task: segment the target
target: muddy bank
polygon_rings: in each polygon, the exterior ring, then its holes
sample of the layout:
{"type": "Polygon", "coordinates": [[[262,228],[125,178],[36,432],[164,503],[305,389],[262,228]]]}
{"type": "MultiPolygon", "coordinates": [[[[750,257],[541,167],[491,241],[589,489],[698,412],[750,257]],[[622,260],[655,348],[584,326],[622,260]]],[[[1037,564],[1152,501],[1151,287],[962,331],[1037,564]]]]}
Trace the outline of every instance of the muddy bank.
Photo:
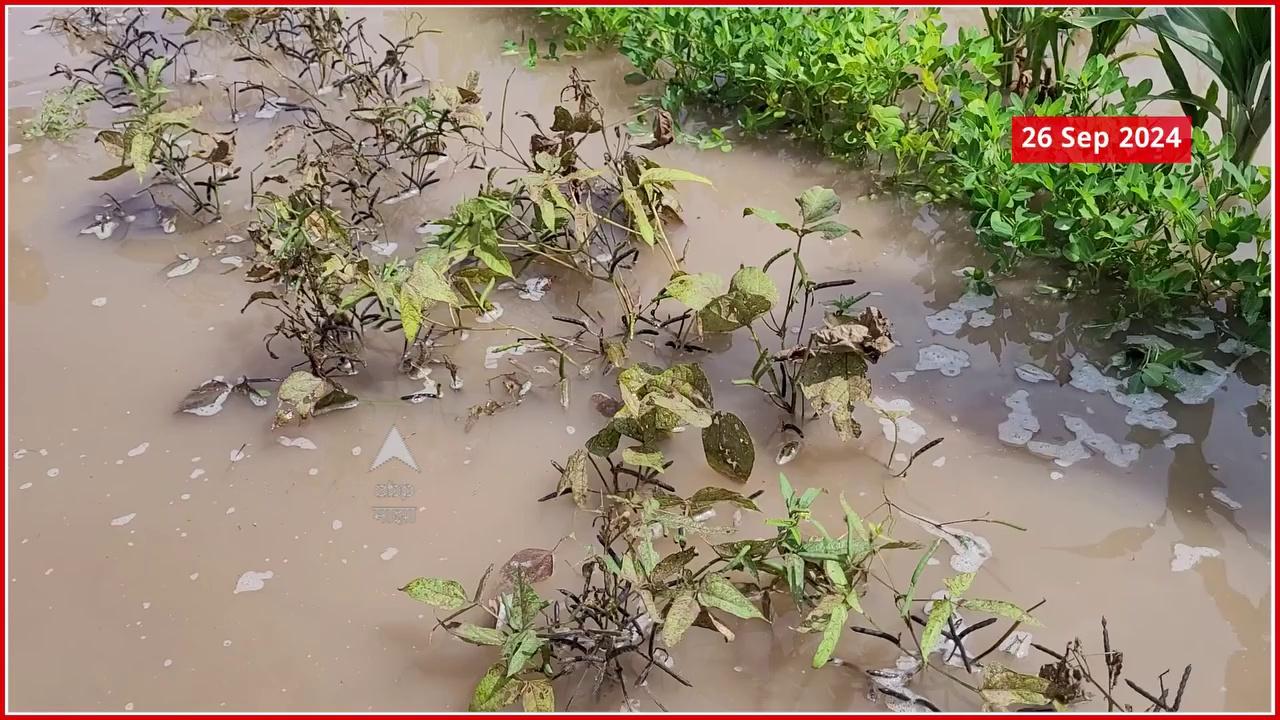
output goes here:
{"type": "MultiPolygon", "coordinates": [[[[183,219],[171,235],[142,221],[106,242],[81,234],[104,188],[85,179],[108,163],[85,136],[71,147],[20,139],[17,125],[55,84],[47,69],[73,52],[56,36],[22,34],[40,15],[25,9],[10,14],[10,54],[27,59],[11,69],[9,91],[10,506],[9,549],[12,705],[15,710],[460,710],[490,654],[431,631],[431,611],[407,601],[396,589],[418,574],[456,577],[469,583],[520,548],[561,546],[558,579],[570,584],[590,533],[590,518],[565,503],[534,503],[555,486],[550,460],[561,460],[602,424],[588,397],[613,381],[597,377],[581,382],[567,412],[535,355],[520,359],[536,380],[524,405],[465,428],[466,408],[487,399],[484,349],[516,337],[480,330],[451,350],[467,381],[463,391],[417,405],[399,400],[414,384],[393,372],[401,345],[394,335],[370,340],[369,369],[350,382],[362,405],[297,428],[271,432],[269,412],[237,401],[210,419],[173,413],[185,391],[212,375],[283,376],[295,356],[273,362],[260,346],[274,319],[262,309],[238,312],[250,290],[231,267],[210,259],[189,276],[166,277],[177,253],[205,256],[248,223],[247,193],[231,194],[224,221],[205,228],[183,219]],[[393,425],[403,435],[420,471],[393,462],[370,468],[393,425]],[[413,523],[380,522],[376,507],[416,506],[413,523]],[[407,502],[387,500],[390,484],[413,486],[407,502]],[[280,445],[279,436],[308,438],[316,449],[280,445]]],[[[1265,709],[1269,688],[1270,410],[1258,401],[1271,369],[1265,355],[1245,359],[1200,403],[1166,398],[1172,429],[1140,428],[1106,390],[1070,383],[1076,353],[1101,366],[1121,338],[1101,340],[1085,328],[1106,315],[1105,297],[1064,301],[1036,295],[1034,268],[1003,284],[990,307],[970,308],[957,269],[982,264],[963,218],[894,197],[867,198],[867,180],[782,141],[738,141],[728,154],[675,145],[653,153],[658,162],[704,175],[715,185],[682,190],[685,224],[672,232],[690,267],[728,277],[741,263],[759,264],[785,244],[785,236],[741,212],[746,205],[791,210],[794,195],[815,184],[831,187],[847,201],[840,218],[862,235],[805,246],[805,263],[814,276],[854,277],[891,319],[900,347],[871,370],[878,397],[908,400],[927,436],[947,438],[901,481],[883,469],[891,445],[870,410],[861,412],[865,435],[847,445],[817,422],[801,455],[784,469],[792,480],[873,507],[884,492],[915,512],[934,518],[998,517],[1028,529],[982,528],[994,551],[974,589],[1029,605],[1045,597],[1035,640],[1055,648],[1076,635],[1096,646],[1101,615],[1141,678],[1190,661],[1196,669],[1183,707],[1208,710],[1265,709]],[[1068,467],[1042,456],[1080,437],[1064,414],[1111,438],[1068,467]],[[1036,421],[1039,455],[1001,440],[1000,425],[1020,411],[1019,390],[1036,421]],[[921,367],[921,351],[935,344],[968,356],[955,375],[921,367]],[[1029,362],[1054,377],[1030,384],[1016,370],[1029,362]],[[1191,566],[1181,545],[1217,551],[1191,566]]],[[[651,691],[670,709],[870,710],[864,675],[844,667],[808,668],[814,640],[788,631],[795,615],[770,625],[742,623],[732,646],[710,633],[692,633],[681,645],[676,667],[695,687],[654,676],[651,691]]],[[[641,88],[624,84],[625,61],[605,55],[542,63],[532,71],[499,54],[503,40],[519,38],[522,16],[508,11],[438,10],[428,19],[445,32],[421,40],[416,59],[427,76],[457,80],[478,69],[490,109],[512,70],[508,108],[546,109],[554,104],[571,64],[581,69],[612,116],[621,121],[641,88]]],[[[749,371],[754,350],[735,340],[702,359],[722,404],[745,419],[762,453],[744,492],[762,491],[766,515],[780,511],[772,454],[780,439],[777,418],[760,397],[729,384],[749,371]]],[[[417,223],[444,214],[482,178],[460,169],[454,177],[397,208],[389,237],[410,248],[417,223]]],[[[579,292],[603,311],[609,297],[555,273],[549,293],[537,303],[500,290],[509,323],[543,322],[548,313],[572,312],[579,292]]],[[[681,490],[728,483],[705,467],[695,444],[671,443],[681,490]]],[[[836,653],[859,669],[890,665],[897,653],[847,635],[836,653]]],[[[262,147],[283,118],[241,122],[241,154],[262,147]]],[[[945,679],[928,677],[917,689],[945,707],[972,702],[945,679]]],[[[667,279],[660,258],[646,257],[636,272],[638,291],[652,295],[667,279]]],[[[1207,339],[1187,340],[1224,368],[1236,362],[1207,339]]],[[[191,92],[231,127],[216,88],[191,92]]],[[[225,58],[205,57],[213,72],[235,73],[225,58]]],[[[924,576],[934,586],[949,573],[945,562],[924,576]]],[[[398,28],[406,15],[390,11],[376,20],[398,28]]]]}

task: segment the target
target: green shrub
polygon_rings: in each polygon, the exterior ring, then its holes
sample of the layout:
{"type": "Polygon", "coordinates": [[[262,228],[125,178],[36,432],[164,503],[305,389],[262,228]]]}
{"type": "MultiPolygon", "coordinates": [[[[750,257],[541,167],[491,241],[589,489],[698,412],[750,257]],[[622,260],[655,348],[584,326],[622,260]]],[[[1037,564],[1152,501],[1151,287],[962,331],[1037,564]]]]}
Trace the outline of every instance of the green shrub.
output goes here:
{"type": "MultiPolygon", "coordinates": [[[[1065,69],[1053,51],[1053,68],[1044,69],[1032,90],[1018,79],[988,33],[961,28],[952,42],[942,40],[947,28],[935,11],[926,10],[909,20],[906,11],[880,8],[634,8],[575,8],[546,11],[569,21],[565,31],[572,45],[615,44],[645,76],[667,81],[660,103],[669,111],[694,102],[735,110],[740,128],[749,132],[783,132],[817,142],[826,153],[857,163],[872,162],[887,184],[915,192],[920,199],[958,200],[969,206],[978,240],[995,255],[994,270],[1008,272],[1027,255],[1064,260],[1083,281],[1122,283],[1125,289],[1116,313],[1166,316],[1196,308],[1210,312],[1220,300],[1227,300],[1253,340],[1261,342],[1268,331],[1270,221],[1259,210],[1270,189],[1270,169],[1242,163],[1232,133],[1217,144],[1197,128],[1191,165],[1014,165],[1011,160],[1010,119],[1015,115],[1132,115],[1153,97],[1151,80],[1133,84],[1105,54],[1114,50],[1132,18],[1119,19],[1079,69],[1065,69]]],[[[1073,23],[1092,28],[1095,37],[1104,26],[1054,15],[1054,32],[1066,32],[1073,23]]]]}

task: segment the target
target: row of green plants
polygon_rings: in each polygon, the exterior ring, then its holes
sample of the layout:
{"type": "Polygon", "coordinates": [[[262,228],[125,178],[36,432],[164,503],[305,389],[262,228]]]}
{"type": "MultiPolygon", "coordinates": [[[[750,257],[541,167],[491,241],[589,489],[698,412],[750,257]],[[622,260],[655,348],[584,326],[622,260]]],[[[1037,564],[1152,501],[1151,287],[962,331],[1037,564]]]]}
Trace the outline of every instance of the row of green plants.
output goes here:
{"type": "Polygon", "coordinates": [[[1009,273],[1025,257],[1043,257],[1063,262],[1072,279],[1059,287],[1065,292],[1117,284],[1116,318],[1208,312],[1227,329],[1265,348],[1269,328],[1271,219],[1262,208],[1271,189],[1270,169],[1251,162],[1270,124],[1270,15],[1267,9],[1172,8],[1160,13],[1120,8],[1096,10],[1009,8],[984,10],[985,28],[959,28],[954,39],[945,39],[948,27],[937,12],[871,8],[563,8],[544,11],[562,20],[566,46],[615,45],[644,77],[664,83],[654,102],[677,117],[692,104],[731,109],[744,133],[783,132],[817,143],[827,154],[873,168],[885,185],[913,193],[920,201],[949,200],[968,208],[979,242],[994,254],[990,276],[1009,273]],[[1015,115],[1120,115],[1141,113],[1153,100],[1177,100],[1195,124],[1190,165],[1013,165],[1009,119],[1015,115]],[[1147,28],[1159,38],[1158,55],[1172,90],[1155,94],[1151,80],[1136,82],[1124,75],[1122,43],[1135,26],[1147,28]],[[1175,49],[1188,53],[1214,78],[1205,93],[1193,93],[1186,77],[1200,68],[1184,67],[1175,49]]]}
{"type": "MultiPolygon", "coordinates": [[[[786,510],[769,538],[733,539],[738,525],[712,525],[712,510],[758,512],[757,499],[717,486],[682,495],[664,448],[685,430],[698,429],[707,465],[728,479],[745,482],[756,467],[757,449],[744,420],[716,407],[711,381],[698,362],[704,336],[736,333],[750,338],[758,355],[733,383],[763,394],[790,438],[776,459],[782,465],[799,453],[811,420],[825,415],[842,441],[861,434],[856,418],[872,394],[867,368],[894,347],[887,318],[857,297],[830,296],[852,279],[812,277],[801,259],[805,240],[854,233],[839,220],[841,201],[831,189],[814,187],[797,196],[794,213],[751,207],[744,212],[776,227],[789,241],[758,266],[742,266],[727,280],[685,268],[665,229],[680,218],[677,185],[709,180],[655,163],[642,150],[674,141],[667,118],[655,112],[653,141],[640,147],[608,121],[587,80],[572,72],[558,104],[540,115],[523,111],[524,131],[484,110],[481,81],[474,73],[459,84],[421,82],[407,57],[426,26],[412,23],[400,39],[366,37],[363,23],[329,9],[171,9],[160,24],[136,10],[110,16],[89,7],[55,19],[55,27],[94,47],[94,63],[61,69],[71,89],[56,100],[76,104],[43,114],[43,138],[87,126],[85,112],[102,102],[123,112],[95,135],[113,164],[92,179],[120,192],[140,182],[140,196],[201,223],[221,218],[219,192],[234,182],[249,183],[253,219],[245,231],[254,249],[243,278],[256,287],[245,304],[269,307],[275,324],[265,341],[272,357],[296,361],[284,379],[208,380],[181,402],[180,411],[213,416],[233,391],[264,407],[275,381],[275,425],[298,423],[360,402],[341,383],[366,366],[368,333],[387,332],[402,342],[398,370],[422,386],[403,401],[443,400],[444,383],[458,391],[473,369],[460,367],[447,355],[453,339],[487,329],[514,333],[516,341],[487,348],[493,358],[537,352],[557,369],[554,386],[534,388],[536,378],[517,363],[489,374],[489,399],[467,409],[468,423],[516,407],[529,392],[553,391],[567,409],[580,377],[616,376],[617,392],[591,397],[606,423],[556,468],[558,483],[542,500],[566,497],[596,518],[597,542],[581,566],[582,584],[547,601],[535,587],[554,574],[555,550],[523,549],[469,593],[457,580],[421,576],[402,588],[411,598],[440,609],[437,625],[465,642],[491,648],[498,656],[472,691],[472,710],[497,710],[519,702],[529,711],[548,711],[569,705],[556,691],[591,680],[593,697],[620,697],[629,709],[652,694],[646,680],[656,670],[688,685],[671,655],[691,627],[734,638],[729,619],[773,621],[790,607],[803,615],[797,631],[817,635],[813,667],[829,664],[845,631],[895,645],[904,655],[897,667],[866,673],[879,698],[904,709],[939,709],[908,686],[922,673],[942,672],[990,708],[1060,709],[1086,699],[1088,682],[1116,708],[1122,658],[1104,631],[1106,678],[1095,678],[1077,640],[1060,651],[1040,647],[1053,660],[1032,676],[984,660],[1020,626],[1037,622],[1028,611],[1009,601],[974,597],[969,588],[991,548],[984,539],[958,526],[991,519],[934,522],[884,500],[864,518],[841,499],[845,532],[832,534],[813,516],[820,490],[797,491],[782,477],[779,488],[786,510]],[[189,49],[209,36],[280,85],[228,81],[226,111],[238,121],[286,114],[260,159],[242,172],[232,131],[218,131],[209,108],[175,101],[176,84],[200,77],[189,49]],[[550,316],[544,326],[525,328],[502,322],[494,291],[535,268],[611,287],[617,305],[602,311],[550,316]],[[384,215],[388,206],[412,201],[439,181],[438,168],[446,156],[471,167],[495,168],[444,217],[425,217],[413,251],[389,256],[378,245],[392,239],[384,215]],[[638,296],[629,272],[640,253],[659,254],[671,269],[668,282],[651,296],[638,296]],[[937,588],[924,579],[929,560],[943,543],[968,562],[937,588]],[[882,567],[889,551],[921,551],[908,584],[895,585],[882,567]],[[888,592],[896,611],[883,620],[865,617],[863,597],[888,592]],[[660,343],[687,361],[659,365],[640,359],[660,343]],[[900,537],[899,524],[933,538],[929,545],[900,537]],[[972,633],[985,628],[993,637],[982,650],[972,633]],[[790,281],[782,288],[768,274],[774,267],[790,281]]],[[[1187,682],[1153,694],[1126,680],[1155,709],[1178,710],[1187,682]]]]}

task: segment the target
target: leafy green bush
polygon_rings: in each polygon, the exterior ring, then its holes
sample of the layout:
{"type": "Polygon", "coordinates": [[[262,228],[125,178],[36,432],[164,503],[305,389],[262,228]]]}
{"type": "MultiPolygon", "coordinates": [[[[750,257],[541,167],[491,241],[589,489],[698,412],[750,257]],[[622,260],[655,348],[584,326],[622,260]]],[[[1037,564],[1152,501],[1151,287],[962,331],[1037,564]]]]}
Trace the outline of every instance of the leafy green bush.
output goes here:
{"type": "MultiPolygon", "coordinates": [[[[565,32],[574,45],[615,43],[645,76],[667,81],[661,102],[668,111],[694,101],[737,110],[739,125],[748,132],[781,131],[818,142],[826,153],[855,162],[873,161],[887,183],[916,193],[921,200],[954,199],[969,203],[978,240],[995,255],[995,271],[1009,272],[1023,256],[1043,256],[1067,261],[1077,281],[1118,282],[1126,288],[1116,313],[1167,316],[1197,307],[1210,313],[1220,300],[1227,300],[1255,343],[1268,333],[1270,220],[1258,211],[1270,189],[1270,169],[1245,163],[1257,138],[1247,134],[1242,149],[1230,122],[1221,143],[1196,130],[1191,165],[1014,165],[1011,160],[1010,119],[1015,115],[1135,115],[1153,97],[1151,80],[1133,84],[1107,56],[1135,21],[1135,15],[1042,18],[1005,18],[1001,32],[1037,48],[1045,60],[1023,63],[1035,80],[1029,84],[989,34],[962,28],[953,42],[942,41],[946,26],[933,10],[908,21],[905,11],[877,8],[785,9],[573,8],[547,12],[570,20],[565,32]],[[1044,32],[1066,33],[1074,24],[1092,29],[1089,58],[1077,69],[1066,69],[1059,56],[1070,43],[1044,39],[1044,32]]],[[[1239,55],[1221,49],[1204,53],[1213,57],[1239,55]]],[[[1244,108],[1228,112],[1234,119],[1252,114],[1244,108]]],[[[1239,71],[1253,76],[1260,63],[1239,71]]]]}

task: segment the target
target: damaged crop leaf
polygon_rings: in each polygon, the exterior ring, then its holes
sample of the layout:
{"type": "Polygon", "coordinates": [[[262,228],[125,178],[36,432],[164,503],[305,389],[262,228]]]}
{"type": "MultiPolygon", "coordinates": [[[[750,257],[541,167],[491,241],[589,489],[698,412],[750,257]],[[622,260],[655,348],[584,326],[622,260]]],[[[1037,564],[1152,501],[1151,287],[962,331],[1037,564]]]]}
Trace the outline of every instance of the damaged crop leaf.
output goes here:
{"type": "Polygon", "coordinates": [[[725,476],[743,482],[749,479],[754,465],[755,453],[753,441],[745,424],[738,416],[728,412],[716,411],[712,416],[710,424],[701,432],[705,458],[710,467],[725,476]]]}

